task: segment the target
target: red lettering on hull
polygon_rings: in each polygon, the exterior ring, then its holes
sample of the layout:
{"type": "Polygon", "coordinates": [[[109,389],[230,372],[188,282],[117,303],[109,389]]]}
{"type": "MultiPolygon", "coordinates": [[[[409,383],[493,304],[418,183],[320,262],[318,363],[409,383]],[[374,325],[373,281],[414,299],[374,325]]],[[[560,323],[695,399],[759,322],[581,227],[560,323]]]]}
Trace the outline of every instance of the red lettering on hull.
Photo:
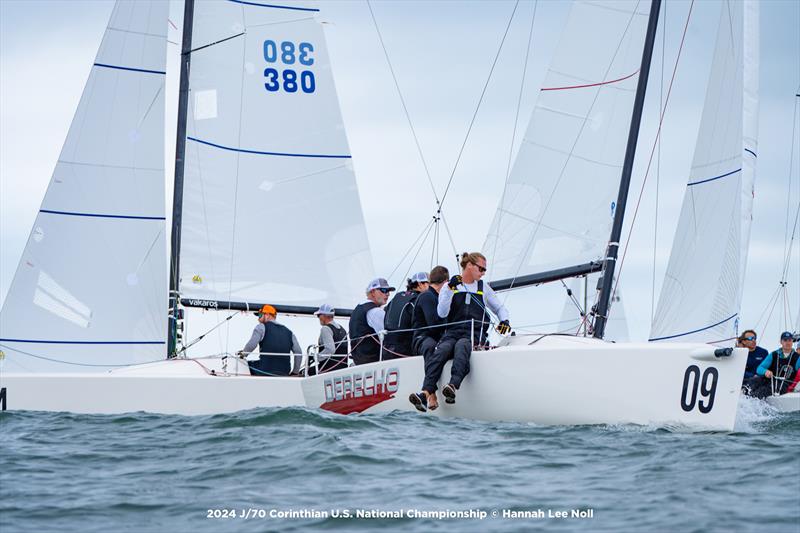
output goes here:
{"type": "Polygon", "coordinates": [[[319,406],[322,409],[345,415],[353,413],[360,413],[370,408],[387,400],[394,398],[394,393],[386,391],[368,396],[356,397],[349,397],[344,399],[328,401],[319,406]]]}

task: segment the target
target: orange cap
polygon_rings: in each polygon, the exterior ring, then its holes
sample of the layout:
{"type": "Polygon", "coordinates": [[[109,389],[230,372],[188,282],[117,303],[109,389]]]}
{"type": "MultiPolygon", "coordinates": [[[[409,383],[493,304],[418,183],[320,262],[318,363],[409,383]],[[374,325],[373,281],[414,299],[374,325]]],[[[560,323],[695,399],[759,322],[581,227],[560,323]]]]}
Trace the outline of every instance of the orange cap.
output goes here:
{"type": "Polygon", "coordinates": [[[272,306],[268,304],[264,304],[261,308],[258,313],[261,314],[266,314],[276,316],[277,314],[277,310],[272,306]]]}

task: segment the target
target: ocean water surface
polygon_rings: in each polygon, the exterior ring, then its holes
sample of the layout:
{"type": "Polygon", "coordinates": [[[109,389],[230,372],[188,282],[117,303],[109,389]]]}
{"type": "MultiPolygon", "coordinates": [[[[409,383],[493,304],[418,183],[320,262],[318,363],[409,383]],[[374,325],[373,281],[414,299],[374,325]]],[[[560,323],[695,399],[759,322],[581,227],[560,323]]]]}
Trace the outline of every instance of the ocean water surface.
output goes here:
{"type": "Polygon", "coordinates": [[[117,416],[27,412],[0,413],[0,532],[103,531],[157,532],[354,530],[513,531],[800,531],[800,413],[780,414],[757,400],[743,399],[734,433],[694,433],[668,428],[629,426],[544,427],[527,424],[445,420],[409,412],[347,416],[306,409],[266,409],[203,417],[164,416],[140,413],[117,416]]]}

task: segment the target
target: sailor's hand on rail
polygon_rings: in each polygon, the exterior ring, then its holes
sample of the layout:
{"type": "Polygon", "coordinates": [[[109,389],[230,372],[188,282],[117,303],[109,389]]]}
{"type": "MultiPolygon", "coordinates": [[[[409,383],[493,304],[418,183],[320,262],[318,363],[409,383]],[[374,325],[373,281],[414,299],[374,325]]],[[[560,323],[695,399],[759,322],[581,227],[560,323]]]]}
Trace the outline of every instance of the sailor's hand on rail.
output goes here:
{"type": "Polygon", "coordinates": [[[504,320],[500,322],[496,328],[497,332],[503,335],[507,334],[511,331],[511,327],[509,322],[508,320],[504,320]]]}
{"type": "Polygon", "coordinates": [[[458,286],[458,285],[462,284],[462,278],[460,275],[456,275],[451,278],[448,284],[448,285],[452,290],[456,290],[458,286]]]}
{"type": "Polygon", "coordinates": [[[243,352],[245,351],[238,351],[236,354],[239,358],[246,359],[247,356],[248,355],[243,352]]]}
{"type": "Polygon", "coordinates": [[[772,371],[770,370],[766,370],[764,375],[767,379],[771,379],[774,375],[772,371]]]}

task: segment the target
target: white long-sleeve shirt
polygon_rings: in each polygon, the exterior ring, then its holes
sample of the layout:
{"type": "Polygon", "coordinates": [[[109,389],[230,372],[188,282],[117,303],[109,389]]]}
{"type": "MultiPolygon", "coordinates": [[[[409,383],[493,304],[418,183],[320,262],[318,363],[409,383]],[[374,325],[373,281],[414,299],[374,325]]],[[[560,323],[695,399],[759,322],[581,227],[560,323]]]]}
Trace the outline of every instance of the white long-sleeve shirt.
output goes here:
{"type": "MultiPolygon", "coordinates": [[[[503,306],[498,297],[488,283],[483,282],[483,299],[485,306],[495,314],[500,321],[509,320],[509,314],[507,309],[503,306]]],[[[437,313],[442,318],[447,318],[449,313],[454,293],[446,283],[441,289],[438,296],[437,313]]],[[[475,294],[478,290],[478,281],[469,284],[461,283],[458,287],[458,291],[475,294]]]]}

